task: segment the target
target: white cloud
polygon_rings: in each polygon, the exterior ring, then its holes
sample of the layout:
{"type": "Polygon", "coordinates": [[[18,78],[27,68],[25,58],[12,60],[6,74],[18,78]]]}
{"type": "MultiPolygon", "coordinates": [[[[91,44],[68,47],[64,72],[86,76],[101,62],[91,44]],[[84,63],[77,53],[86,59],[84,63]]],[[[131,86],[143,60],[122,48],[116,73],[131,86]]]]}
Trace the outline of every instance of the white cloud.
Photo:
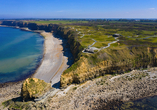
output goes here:
{"type": "Polygon", "coordinates": [[[155,10],[155,8],[148,8],[151,10],[155,10]]]}
{"type": "Polygon", "coordinates": [[[61,11],[55,11],[58,12],[63,12],[63,10],[59,10],[61,11]]]}

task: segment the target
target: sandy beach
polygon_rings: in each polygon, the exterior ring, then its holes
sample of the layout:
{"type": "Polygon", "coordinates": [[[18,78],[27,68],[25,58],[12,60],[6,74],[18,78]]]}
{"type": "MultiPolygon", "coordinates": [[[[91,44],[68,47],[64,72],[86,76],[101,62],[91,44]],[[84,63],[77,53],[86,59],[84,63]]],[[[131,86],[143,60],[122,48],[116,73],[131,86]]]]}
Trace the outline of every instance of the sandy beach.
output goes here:
{"type": "Polygon", "coordinates": [[[58,40],[60,39],[54,37],[52,34],[53,33],[43,32],[42,31],[41,35],[44,36],[45,40],[44,45],[45,50],[44,51],[44,56],[42,60],[42,62],[38,69],[36,71],[34,75],[33,76],[33,77],[44,80],[45,82],[50,83],[52,84],[50,85],[52,85],[59,82],[60,81],[60,77],[63,71],[67,68],[68,68],[67,61],[67,57],[65,56],[63,56],[63,48],[61,44],[62,44],[62,40],[58,40]]]}

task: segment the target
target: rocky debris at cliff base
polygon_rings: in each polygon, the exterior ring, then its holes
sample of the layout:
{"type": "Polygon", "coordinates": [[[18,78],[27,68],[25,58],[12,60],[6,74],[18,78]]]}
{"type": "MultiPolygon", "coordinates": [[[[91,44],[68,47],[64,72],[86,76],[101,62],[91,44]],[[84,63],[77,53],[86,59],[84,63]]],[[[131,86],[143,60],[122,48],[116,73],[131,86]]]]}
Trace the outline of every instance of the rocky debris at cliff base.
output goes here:
{"type": "Polygon", "coordinates": [[[103,77],[88,81],[86,83],[77,85],[77,87],[72,87],[75,89],[70,89],[66,94],[61,97],[58,95],[54,96],[56,97],[49,98],[47,103],[49,103],[50,104],[49,109],[53,109],[55,110],[59,109],[62,110],[66,109],[69,110],[92,109],[101,110],[102,108],[107,110],[110,109],[115,108],[120,104],[127,101],[131,100],[135,100],[144,97],[152,96],[157,94],[157,80],[155,76],[157,76],[156,68],[152,69],[148,69],[148,71],[143,70],[136,70],[132,71],[129,73],[124,77],[125,74],[121,75],[113,80],[114,81],[110,81],[111,77],[111,75],[107,76],[103,76],[103,77]],[[149,73],[147,75],[147,72],[151,72],[149,73]]]}
{"type": "Polygon", "coordinates": [[[108,110],[109,109],[116,109],[116,105],[117,106],[124,102],[131,100],[135,100],[144,97],[153,96],[157,94],[157,68],[152,68],[154,69],[149,69],[146,73],[146,70],[140,71],[142,70],[136,70],[132,71],[129,73],[124,74],[117,78],[113,78],[113,83],[110,79],[116,76],[110,75],[102,76],[102,77],[87,81],[87,82],[81,84],[68,86],[68,88],[59,90],[59,92],[54,96],[55,95],[48,97],[46,101],[40,102],[31,102],[33,101],[19,103],[18,101],[13,102],[11,101],[8,103],[12,104],[12,108],[17,107],[22,108],[26,108],[26,106],[28,110],[37,110],[35,109],[41,110],[43,109],[48,110],[52,110],[50,109],[57,110],[71,110],[90,109],[88,110],[94,109],[99,110],[104,109],[108,110]],[[145,74],[148,72],[150,72],[149,74],[145,74]]]}
{"type": "Polygon", "coordinates": [[[50,83],[47,83],[43,80],[42,80],[35,78],[27,78],[22,85],[21,92],[21,98],[22,96],[23,100],[27,100],[34,99],[36,101],[40,100],[47,96],[52,90],[54,88],[52,88],[50,83]]]}
{"type": "Polygon", "coordinates": [[[71,85],[64,89],[62,89],[55,95],[59,97],[65,96],[68,92],[70,90],[73,88],[73,89],[77,89],[78,88],[74,86],[76,85],[71,84],[73,85],[71,85]]]}
{"type": "Polygon", "coordinates": [[[5,101],[16,97],[20,97],[20,94],[23,81],[19,81],[21,82],[16,82],[8,83],[0,84],[0,104],[5,101]]]}

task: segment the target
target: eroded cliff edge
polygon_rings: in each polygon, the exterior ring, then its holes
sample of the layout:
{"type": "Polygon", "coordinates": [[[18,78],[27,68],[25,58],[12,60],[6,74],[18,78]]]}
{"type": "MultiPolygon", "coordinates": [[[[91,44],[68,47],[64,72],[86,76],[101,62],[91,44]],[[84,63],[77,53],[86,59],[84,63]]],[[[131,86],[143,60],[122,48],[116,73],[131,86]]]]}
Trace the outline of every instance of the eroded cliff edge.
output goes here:
{"type": "MultiPolygon", "coordinates": [[[[2,21],[1,25],[13,26],[26,27],[27,27],[32,30],[44,30],[48,32],[52,32],[55,34],[59,35],[64,38],[67,38],[70,45],[70,48],[73,55],[75,59],[75,62],[71,67],[64,71],[64,72],[61,76],[61,86],[64,87],[72,83],[81,83],[87,80],[100,76],[107,74],[114,74],[123,73],[134,69],[145,68],[155,66],[157,65],[157,49],[156,44],[152,43],[150,45],[146,45],[147,42],[142,42],[142,45],[137,43],[138,44],[132,45],[133,46],[128,45],[129,41],[125,41],[125,42],[128,46],[124,48],[116,49],[108,49],[102,50],[93,54],[88,54],[82,53],[83,47],[79,42],[77,39],[77,33],[69,28],[65,28],[64,26],[60,25],[53,24],[43,25],[39,25],[35,23],[31,23],[19,21],[2,21]]],[[[117,43],[122,43],[121,40],[126,40],[122,37],[119,37],[120,41],[117,43]]]]}

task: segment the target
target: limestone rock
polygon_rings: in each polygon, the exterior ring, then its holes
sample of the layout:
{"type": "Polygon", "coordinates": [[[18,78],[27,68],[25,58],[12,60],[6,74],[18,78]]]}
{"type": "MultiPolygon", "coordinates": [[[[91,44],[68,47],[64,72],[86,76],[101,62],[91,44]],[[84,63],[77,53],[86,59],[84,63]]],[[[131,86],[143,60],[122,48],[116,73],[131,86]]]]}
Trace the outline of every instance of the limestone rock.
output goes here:
{"type": "Polygon", "coordinates": [[[43,80],[42,80],[35,78],[27,78],[22,85],[21,91],[21,95],[24,101],[25,100],[40,98],[41,97],[52,89],[51,84],[49,83],[47,83],[43,80]]]}

